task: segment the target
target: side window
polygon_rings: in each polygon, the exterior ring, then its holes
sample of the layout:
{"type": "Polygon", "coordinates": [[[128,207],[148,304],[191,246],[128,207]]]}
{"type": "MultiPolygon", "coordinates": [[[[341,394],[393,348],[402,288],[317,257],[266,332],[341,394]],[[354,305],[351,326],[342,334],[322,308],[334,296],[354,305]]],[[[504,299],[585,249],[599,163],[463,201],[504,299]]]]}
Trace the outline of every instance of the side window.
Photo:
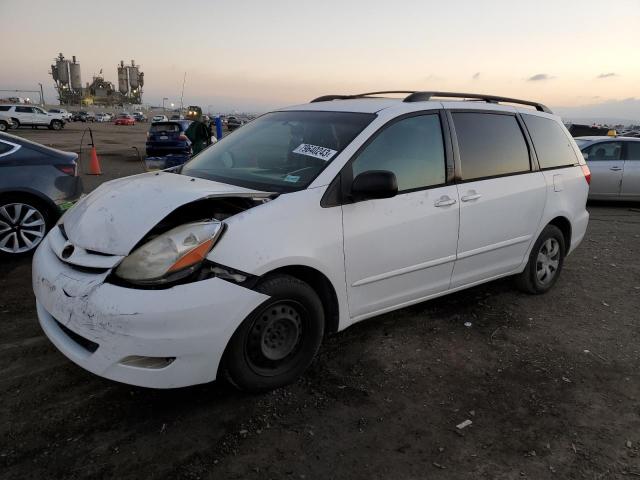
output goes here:
{"type": "Polygon", "coordinates": [[[597,143],[583,151],[588,154],[587,161],[617,161],[621,159],[622,147],[621,142],[603,142],[597,143]]]}
{"type": "Polygon", "coordinates": [[[626,153],[625,160],[631,160],[640,161],[640,141],[627,141],[626,144],[626,153]]]}
{"type": "Polygon", "coordinates": [[[460,152],[461,170],[461,176],[463,180],[467,180],[530,171],[530,161],[528,148],[522,132],[515,116],[511,115],[486,113],[460,113],[452,113],[460,152]]]}
{"type": "Polygon", "coordinates": [[[555,120],[535,115],[523,114],[522,117],[527,128],[531,136],[541,169],[560,167],[571,166],[577,164],[577,158],[573,149],[569,138],[565,133],[562,128],[555,120]]]}
{"type": "Polygon", "coordinates": [[[0,106],[0,111],[9,111],[10,107],[11,106],[0,106]]]}
{"type": "Polygon", "coordinates": [[[358,156],[352,164],[353,178],[363,172],[371,170],[385,170],[393,172],[397,179],[399,192],[427,187],[445,183],[445,157],[442,130],[438,114],[428,114],[408,118],[395,122],[377,135],[374,139],[358,156]]]}
{"type": "Polygon", "coordinates": [[[18,113],[33,113],[33,108],[31,107],[16,107],[15,110],[18,113]]]}

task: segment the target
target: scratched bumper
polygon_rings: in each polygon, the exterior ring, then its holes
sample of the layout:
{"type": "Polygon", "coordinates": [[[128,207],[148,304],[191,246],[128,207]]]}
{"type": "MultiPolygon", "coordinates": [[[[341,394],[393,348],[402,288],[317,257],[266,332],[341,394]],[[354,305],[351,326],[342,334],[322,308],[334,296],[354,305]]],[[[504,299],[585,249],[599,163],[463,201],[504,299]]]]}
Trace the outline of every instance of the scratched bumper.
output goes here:
{"type": "Polygon", "coordinates": [[[166,290],[139,290],[120,287],[104,282],[108,272],[96,274],[77,270],[59,260],[51,249],[47,238],[39,246],[33,259],[33,286],[36,299],[39,322],[46,335],[59,350],[72,361],[89,371],[109,379],[130,384],[155,388],[172,388],[209,382],[215,379],[219,363],[227,343],[235,330],[251,311],[269,297],[217,278],[174,287],[166,290]],[[149,368],[122,364],[131,356],[175,359],[162,368],[149,368]]]}

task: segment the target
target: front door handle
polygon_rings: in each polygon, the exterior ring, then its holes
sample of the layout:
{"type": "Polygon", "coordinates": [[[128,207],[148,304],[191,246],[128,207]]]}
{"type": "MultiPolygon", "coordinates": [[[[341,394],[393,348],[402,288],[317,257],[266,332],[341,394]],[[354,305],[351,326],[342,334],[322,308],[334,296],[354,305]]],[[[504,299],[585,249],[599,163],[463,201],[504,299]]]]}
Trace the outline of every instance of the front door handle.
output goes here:
{"type": "Polygon", "coordinates": [[[441,196],[439,200],[438,200],[434,203],[435,207],[441,207],[448,206],[452,205],[456,203],[456,200],[449,197],[450,196],[443,195],[445,196],[441,196]]]}
{"type": "Polygon", "coordinates": [[[622,167],[620,167],[614,166],[616,167],[611,167],[610,170],[613,171],[618,171],[622,170],[622,167]]]}
{"type": "Polygon", "coordinates": [[[472,191],[468,193],[470,194],[461,197],[461,201],[466,202],[478,199],[482,196],[481,194],[474,192],[476,191],[472,191]]]}

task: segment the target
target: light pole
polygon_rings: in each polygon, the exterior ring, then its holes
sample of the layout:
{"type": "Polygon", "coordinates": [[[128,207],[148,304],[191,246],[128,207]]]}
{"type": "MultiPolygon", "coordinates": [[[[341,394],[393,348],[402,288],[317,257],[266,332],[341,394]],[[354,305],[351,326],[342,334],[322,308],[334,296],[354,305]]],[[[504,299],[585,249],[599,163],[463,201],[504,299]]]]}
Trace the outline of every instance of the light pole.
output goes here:
{"type": "Polygon", "coordinates": [[[40,87],[40,102],[42,107],[46,106],[45,105],[43,91],[43,87],[42,83],[38,83],[38,84],[40,87]]]}
{"type": "Polygon", "coordinates": [[[167,97],[163,97],[162,101],[163,103],[162,102],[163,114],[165,111],[165,101],[169,99],[167,97]]]}

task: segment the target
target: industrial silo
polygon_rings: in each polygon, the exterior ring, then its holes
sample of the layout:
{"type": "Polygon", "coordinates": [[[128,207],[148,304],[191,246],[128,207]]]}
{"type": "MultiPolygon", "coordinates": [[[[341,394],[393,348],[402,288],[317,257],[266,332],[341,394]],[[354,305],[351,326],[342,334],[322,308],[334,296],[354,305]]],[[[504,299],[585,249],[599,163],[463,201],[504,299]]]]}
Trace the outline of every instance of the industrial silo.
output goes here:
{"type": "Polygon", "coordinates": [[[76,62],[76,58],[77,57],[73,56],[73,62],[69,64],[70,78],[71,88],[76,91],[80,91],[82,88],[82,84],[80,68],[80,64],[76,62]]]}
{"type": "Polygon", "coordinates": [[[65,59],[61,52],[56,60],[56,66],[58,79],[59,83],[65,86],[69,86],[69,61],[65,59]]]}
{"type": "Polygon", "coordinates": [[[128,69],[130,67],[125,67],[123,61],[121,61],[117,69],[118,73],[118,86],[119,92],[123,95],[127,94],[129,90],[128,69]]]}
{"type": "Polygon", "coordinates": [[[136,66],[134,60],[131,61],[131,66],[127,67],[129,71],[129,82],[131,89],[132,90],[136,90],[138,88],[139,84],[139,79],[138,77],[139,73],[138,66],[136,66]]]}

